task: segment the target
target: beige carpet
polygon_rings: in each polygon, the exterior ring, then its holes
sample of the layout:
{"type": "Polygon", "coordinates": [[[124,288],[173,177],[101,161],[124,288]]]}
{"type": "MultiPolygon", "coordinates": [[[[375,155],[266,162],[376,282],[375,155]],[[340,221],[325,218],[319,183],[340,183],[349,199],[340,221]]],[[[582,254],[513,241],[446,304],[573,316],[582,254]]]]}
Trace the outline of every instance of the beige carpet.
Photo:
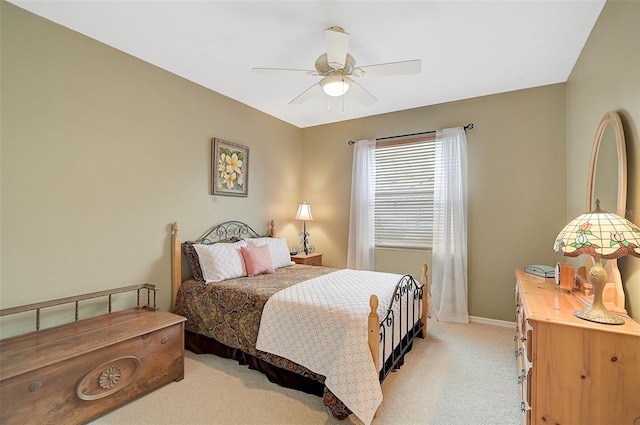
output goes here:
{"type": "MultiPolygon", "coordinates": [[[[513,354],[513,329],[475,323],[459,324],[429,321],[429,336],[424,340],[418,339],[401,370],[390,374],[382,385],[384,398],[373,425],[459,425],[509,425],[522,423],[515,360],[513,354]]],[[[335,420],[323,405],[321,398],[281,387],[268,381],[264,375],[230,360],[211,355],[197,355],[187,351],[185,362],[185,379],[168,385],[111,413],[92,422],[93,425],[134,425],[151,424],[202,425],[223,424],[262,425],[311,424],[326,425],[339,424],[343,425],[362,424],[354,415],[343,421],[335,420]]]]}

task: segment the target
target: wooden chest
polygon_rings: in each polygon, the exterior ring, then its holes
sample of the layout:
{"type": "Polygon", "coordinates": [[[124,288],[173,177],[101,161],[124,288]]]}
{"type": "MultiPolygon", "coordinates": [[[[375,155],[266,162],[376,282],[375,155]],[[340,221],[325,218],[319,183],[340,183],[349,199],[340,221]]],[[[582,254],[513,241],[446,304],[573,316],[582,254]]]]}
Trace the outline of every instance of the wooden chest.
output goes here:
{"type": "Polygon", "coordinates": [[[41,331],[13,337],[0,341],[0,398],[2,405],[0,412],[0,423],[5,425],[30,423],[47,424],[70,424],[85,423],[138,397],[173,381],[178,381],[184,378],[184,317],[147,308],[136,308],[95,317],[41,331]]]}

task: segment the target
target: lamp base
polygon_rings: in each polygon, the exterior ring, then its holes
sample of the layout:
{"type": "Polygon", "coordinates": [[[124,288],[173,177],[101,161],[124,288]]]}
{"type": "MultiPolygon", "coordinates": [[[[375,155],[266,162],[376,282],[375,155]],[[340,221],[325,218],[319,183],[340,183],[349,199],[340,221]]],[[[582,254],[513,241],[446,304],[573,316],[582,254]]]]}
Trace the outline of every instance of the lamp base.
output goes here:
{"type": "Polygon", "coordinates": [[[581,319],[603,324],[620,325],[625,323],[624,319],[610,312],[603,307],[601,308],[597,305],[594,304],[587,308],[582,310],[576,310],[573,314],[577,317],[581,319]]]}
{"type": "Polygon", "coordinates": [[[625,324],[624,319],[608,311],[605,306],[602,300],[602,294],[604,286],[607,280],[607,273],[599,259],[590,270],[589,273],[589,280],[593,287],[594,295],[592,305],[585,309],[573,311],[575,316],[581,319],[603,324],[618,325],[625,324]]]}

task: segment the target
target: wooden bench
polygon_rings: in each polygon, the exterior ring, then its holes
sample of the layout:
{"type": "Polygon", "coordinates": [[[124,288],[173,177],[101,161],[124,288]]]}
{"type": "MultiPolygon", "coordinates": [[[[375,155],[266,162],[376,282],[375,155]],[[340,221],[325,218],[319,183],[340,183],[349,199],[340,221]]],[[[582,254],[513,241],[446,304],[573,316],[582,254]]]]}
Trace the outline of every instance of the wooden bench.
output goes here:
{"type": "Polygon", "coordinates": [[[70,424],[85,423],[168,383],[184,378],[184,317],[155,309],[155,285],[144,284],[1,310],[0,316],[32,310],[36,312],[36,331],[0,340],[0,398],[2,405],[0,412],[0,424],[70,424]],[[41,308],[76,302],[76,321],[39,331],[41,308]],[[109,296],[109,313],[78,321],[78,302],[102,296],[109,296]],[[138,290],[138,307],[111,313],[111,297],[114,293],[138,290]],[[147,290],[147,305],[140,306],[140,291],[147,290]],[[148,304],[153,292],[153,307],[148,304]]]}

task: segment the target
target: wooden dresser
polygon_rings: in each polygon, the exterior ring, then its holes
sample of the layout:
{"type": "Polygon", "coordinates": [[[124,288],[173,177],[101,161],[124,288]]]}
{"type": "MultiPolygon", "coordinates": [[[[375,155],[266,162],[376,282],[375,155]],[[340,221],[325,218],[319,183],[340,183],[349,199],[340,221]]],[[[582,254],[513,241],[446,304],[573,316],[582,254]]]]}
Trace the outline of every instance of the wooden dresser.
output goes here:
{"type": "Polygon", "coordinates": [[[516,334],[515,338],[517,364],[522,402],[523,424],[564,425],[640,425],[640,325],[626,316],[624,325],[608,325],[589,322],[573,316],[573,310],[586,308],[575,296],[558,288],[552,279],[546,279],[516,269],[516,334]]]}
{"type": "Polygon", "coordinates": [[[142,307],[106,314],[40,331],[0,340],[0,424],[72,424],[85,423],[117,407],[170,382],[184,379],[184,348],[183,317],[146,307],[142,307]]]}

